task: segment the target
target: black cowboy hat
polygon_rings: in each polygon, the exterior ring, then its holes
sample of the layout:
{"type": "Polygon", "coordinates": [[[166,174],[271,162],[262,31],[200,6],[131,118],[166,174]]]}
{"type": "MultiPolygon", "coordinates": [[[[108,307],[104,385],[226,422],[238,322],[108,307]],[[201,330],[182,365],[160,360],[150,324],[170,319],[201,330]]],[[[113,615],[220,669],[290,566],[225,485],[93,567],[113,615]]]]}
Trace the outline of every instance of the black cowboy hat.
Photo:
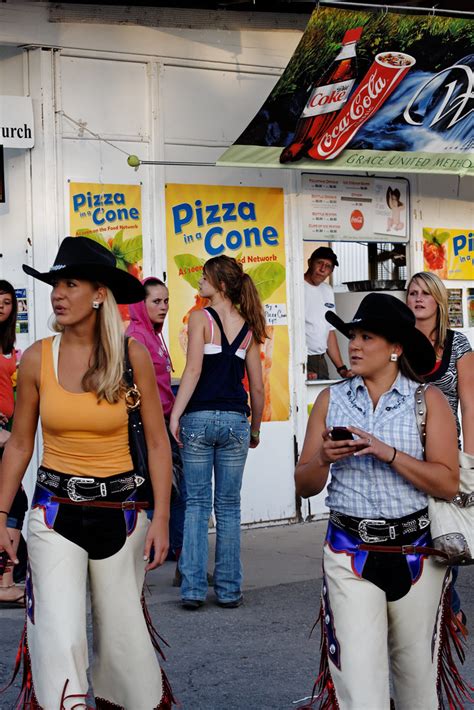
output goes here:
{"type": "Polygon", "coordinates": [[[100,283],[110,288],[117,302],[122,304],[134,303],[144,300],[146,296],[145,291],[139,280],[127,272],[116,267],[116,259],[111,251],[89,237],[73,237],[67,236],[61,243],[53,265],[48,272],[42,273],[28,265],[24,263],[22,267],[25,273],[46,283],[51,284],[59,279],[68,278],[75,278],[100,283]]]}
{"type": "Polygon", "coordinates": [[[413,370],[419,375],[427,374],[433,369],[436,359],[435,352],[428,338],[417,329],[415,316],[405,303],[391,295],[383,293],[371,293],[364,297],[351,321],[345,323],[334,311],[327,311],[325,315],[326,320],[348,338],[353,329],[362,329],[384,337],[390,342],[401,344],[405,355],[413,370]]]}

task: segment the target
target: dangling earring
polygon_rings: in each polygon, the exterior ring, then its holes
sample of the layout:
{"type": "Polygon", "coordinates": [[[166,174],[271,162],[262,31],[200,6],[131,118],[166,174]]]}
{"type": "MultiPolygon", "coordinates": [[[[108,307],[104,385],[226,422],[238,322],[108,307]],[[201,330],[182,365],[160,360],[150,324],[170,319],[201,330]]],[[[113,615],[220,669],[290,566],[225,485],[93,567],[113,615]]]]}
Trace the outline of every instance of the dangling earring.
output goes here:
{"type": "Polygon", "coordinates": [[[397,362],[398,358],[398,355],[396,353],[392,353],[390,356],[390,361],[393,362],[397,362]]]}
{"type": "Polygon", "coordinates": [[[99,310],[101,303],[97,301],[93,301],[92,304],[93,309],[99,310]]]}

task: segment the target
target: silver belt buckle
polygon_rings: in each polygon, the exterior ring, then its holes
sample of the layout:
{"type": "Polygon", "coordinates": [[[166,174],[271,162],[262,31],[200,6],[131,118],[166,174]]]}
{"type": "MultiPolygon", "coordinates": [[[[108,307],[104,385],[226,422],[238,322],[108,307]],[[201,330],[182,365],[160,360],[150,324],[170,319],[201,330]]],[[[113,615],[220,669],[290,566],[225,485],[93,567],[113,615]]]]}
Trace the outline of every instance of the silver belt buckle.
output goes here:
{"type": "Polygon", "coordinates": [[[371,543],[386,542],[389,538],[386,536],[377,536],[368,534],[367,529],[367,525],[379,527],[387,525],[385,520],[378,520],[364,519],[359,522],[358,527],[358,532],[361,539],[366,543],[371,543]]]}
{"type": "Polygon", "coordinates": [[[88,498],[76,492],[76,485],[81,484],[94,484],[97,482],[92,478],[70,477],[67,482],[67,492],[69,496],[72,501],[77,502],[88,501],[93,498],[88,498]]]}

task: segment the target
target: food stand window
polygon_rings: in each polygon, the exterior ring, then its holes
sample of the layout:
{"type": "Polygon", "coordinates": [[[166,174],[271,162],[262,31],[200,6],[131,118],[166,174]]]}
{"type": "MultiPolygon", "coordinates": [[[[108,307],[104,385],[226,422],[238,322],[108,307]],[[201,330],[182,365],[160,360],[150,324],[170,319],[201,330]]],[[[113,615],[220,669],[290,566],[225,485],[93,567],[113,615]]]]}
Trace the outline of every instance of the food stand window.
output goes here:
{"type": "Polygon", "coordinates": [[[390,243],[382,242],[374,244],[372,243],[368,244],[368,250],[369,272],[370,279],[383,280],[406,280],[407,275],[406,262],[406,245],[399,243],[390,243]]]}

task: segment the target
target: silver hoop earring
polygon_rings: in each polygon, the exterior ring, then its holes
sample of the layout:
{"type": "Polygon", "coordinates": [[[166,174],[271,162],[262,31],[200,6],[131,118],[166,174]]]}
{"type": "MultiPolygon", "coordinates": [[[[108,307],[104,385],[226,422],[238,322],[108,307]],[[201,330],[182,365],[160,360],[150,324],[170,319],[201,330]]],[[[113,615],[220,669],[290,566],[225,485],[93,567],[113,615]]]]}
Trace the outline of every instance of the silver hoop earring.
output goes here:
{"type": "Polygon", "coordinates": [[[390,361],[393,362],[397,362],[398,360],[398,355],[396,353],[392,353],[390,356],[390,361]]]}
{"type": "Polygon", "coordinates": [[[97,301],[93,301],[92,304],[93,309],[99,310],[101,303],[97,301]]]}

